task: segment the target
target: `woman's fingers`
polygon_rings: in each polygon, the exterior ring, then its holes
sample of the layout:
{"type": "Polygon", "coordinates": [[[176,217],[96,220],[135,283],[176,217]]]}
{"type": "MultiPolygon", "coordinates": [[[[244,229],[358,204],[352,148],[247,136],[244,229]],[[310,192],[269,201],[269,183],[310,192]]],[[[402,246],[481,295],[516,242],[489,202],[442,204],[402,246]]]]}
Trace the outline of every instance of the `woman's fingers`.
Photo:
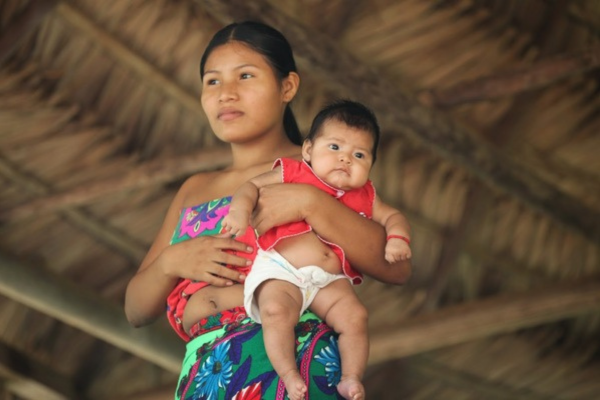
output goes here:
{"type": "Polygon", "coordinates": [[[213,245],[214,249],[222,251],[230,250],[231,251],[251,254],[254,249],[246,243],[234,239],[238,235],[235,235],[230,232],[225,232],[211,238],[215,241],[213,245]]]}
{"type": "MultiPolygon", "coordinates": [[[[246,276],[237,269],[228,267],[225,262],[215,261],[210,268],[201,273],[202,277],[201,280],[215,286],[230,286],[236,283],[242,283],[246,276]]],[[[238,261],[245,265],[248,260],[236,256],[236,258],[244,261],[238,261]]]]}
{"type": "Polygon", "coordinates": [[[215,270],[212,274],[214,276],[241,283],[245,280],[245,274],[241,273],[240,271],[233,268],[230,268],[224,265],[218,265],[215,270]]]}
{"type": "Polygon", "coordinates": [[[234,240],[229,233],[224,233],[213,237],[215,238],[214,251],[209,259],[212,261],[212,265],[208,273],[215,278],[214,282],[218,285],[225,285],[226,283],[223,279],[230,281],[241,282],[245,279],[245,274],[241,273],[236,267],[246,267],[250,266],[252,262],[243,255],[249,255],[253,252],[253,248],[244,243],[234,240]]]}
{"type": "Polygon", "coordinates": [[[228,231],[229,232],[224,232],[217,235],[212,238],[219,239],[217,244],[214,246],[222,249],[227,249],[248,252],[248,253],[252,252],[252,248],[246,243],[241,242],[235,239],[236,235],[228,231]]]}
{"type": "Polygon", "coordinates": [[[205,282],[213,286],[217,286],[221,287],[230,286],[239,281],[233,279],[229,279],[220,275],[216,272],[214,273],[208,273],[204,279],[201,279],[205,282]]]}
{"type": "Polygon", "coordinates": [[[176,276],[207,282],[216,286],[225,286],[244,281],[245,277],[237,268],[252,265],[248,258],[253,251],[251,246],[233,239],[231,234],[226,232],[215,236],[204,236],[185,242],[178,246],[176,256],[172,258],[171,264],[177,266],[176,276]]]}

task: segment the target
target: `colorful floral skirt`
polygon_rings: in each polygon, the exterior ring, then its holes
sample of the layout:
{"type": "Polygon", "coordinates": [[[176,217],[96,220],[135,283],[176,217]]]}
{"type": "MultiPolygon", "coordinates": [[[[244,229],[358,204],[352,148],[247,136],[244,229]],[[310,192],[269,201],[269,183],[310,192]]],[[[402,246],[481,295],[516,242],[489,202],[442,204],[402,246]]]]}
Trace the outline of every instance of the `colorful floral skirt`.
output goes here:
{"type": "MultiPolygon", "coordinates": [[[[265,351],[261,326],[247,318],[239,322],[226,325],[197,337],[188,343],[175,399],[180,400],[280,400],[287,399],[284,386],[271,366],[265,351]]],[[[306,399],[341,399],[335,388],[341,376],[340,361],[336,334],[311,312],[305,312],[296,327],[296,360],[300,373],[309,387],[306,399]]]]}

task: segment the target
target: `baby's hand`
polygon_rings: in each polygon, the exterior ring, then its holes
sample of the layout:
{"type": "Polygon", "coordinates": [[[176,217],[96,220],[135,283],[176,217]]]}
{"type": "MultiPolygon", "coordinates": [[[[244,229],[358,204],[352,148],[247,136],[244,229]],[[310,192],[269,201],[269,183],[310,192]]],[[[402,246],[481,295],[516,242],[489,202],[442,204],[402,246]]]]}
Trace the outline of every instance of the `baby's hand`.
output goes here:
{"type": "Polygon", "coordinates": [[[397,238],[391,238],[386,242],[385,253],[385,258],[388,262],[393,263],[397,261],[410,259],[412,255],[410,247],[408,243],[401,239],[397,238]]]}
{"type": "Polygon", "coordinates": [[[243,211],[230,209],[229,213],[223,218],[222,223],[222,227],[224,231],[234,236],[236,236],[244,234],[249,224],[249,215],[243,211]]]}

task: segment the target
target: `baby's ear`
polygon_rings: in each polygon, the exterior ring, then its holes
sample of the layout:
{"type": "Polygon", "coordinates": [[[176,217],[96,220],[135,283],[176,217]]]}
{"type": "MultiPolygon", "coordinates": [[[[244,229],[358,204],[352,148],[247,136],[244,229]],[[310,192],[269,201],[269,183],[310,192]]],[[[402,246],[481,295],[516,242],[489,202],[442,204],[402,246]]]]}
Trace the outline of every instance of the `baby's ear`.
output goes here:
{"type": "Polygon", "coordinates": [[[312,147],[312,143],[309,139],[305,139],[302,146],[302,156],[305,161],[310,162],[311,160],[312,147]]]}

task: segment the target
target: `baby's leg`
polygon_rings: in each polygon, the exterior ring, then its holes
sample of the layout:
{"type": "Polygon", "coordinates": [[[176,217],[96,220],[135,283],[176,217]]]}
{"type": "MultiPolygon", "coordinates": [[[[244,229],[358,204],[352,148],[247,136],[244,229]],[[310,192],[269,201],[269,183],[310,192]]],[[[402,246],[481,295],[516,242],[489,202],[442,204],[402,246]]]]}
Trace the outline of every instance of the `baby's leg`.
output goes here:
{"type": "Polygon", "coordinates": [[[295,337],[294,328],[298,321],[300,311],[302,304],[302,296],[298,288],[289,282],[273,279],[262,283],[256,291],[256,297],[262,323],[265,348],[268,356],[275,370],[284,382],[290,400],[298,400],[303,399],[307,391],[307,387],[297,369],[295,357],[295,337]]]}
{"type": "Polygon", "coordinates": [[[346,399],[361,400],[365,399],[365,391],[361,381],[367,364],[369,348],[369,343],[367,331],[367,311],[356,295],[349,281],[345,279],[340,279],[333,282],[318,292],[310,308],[314,312],[339,334],[339,340],[338,345],[340,350],[342,373],[341,380],[337,387],[339,393],[346,399]]]}

